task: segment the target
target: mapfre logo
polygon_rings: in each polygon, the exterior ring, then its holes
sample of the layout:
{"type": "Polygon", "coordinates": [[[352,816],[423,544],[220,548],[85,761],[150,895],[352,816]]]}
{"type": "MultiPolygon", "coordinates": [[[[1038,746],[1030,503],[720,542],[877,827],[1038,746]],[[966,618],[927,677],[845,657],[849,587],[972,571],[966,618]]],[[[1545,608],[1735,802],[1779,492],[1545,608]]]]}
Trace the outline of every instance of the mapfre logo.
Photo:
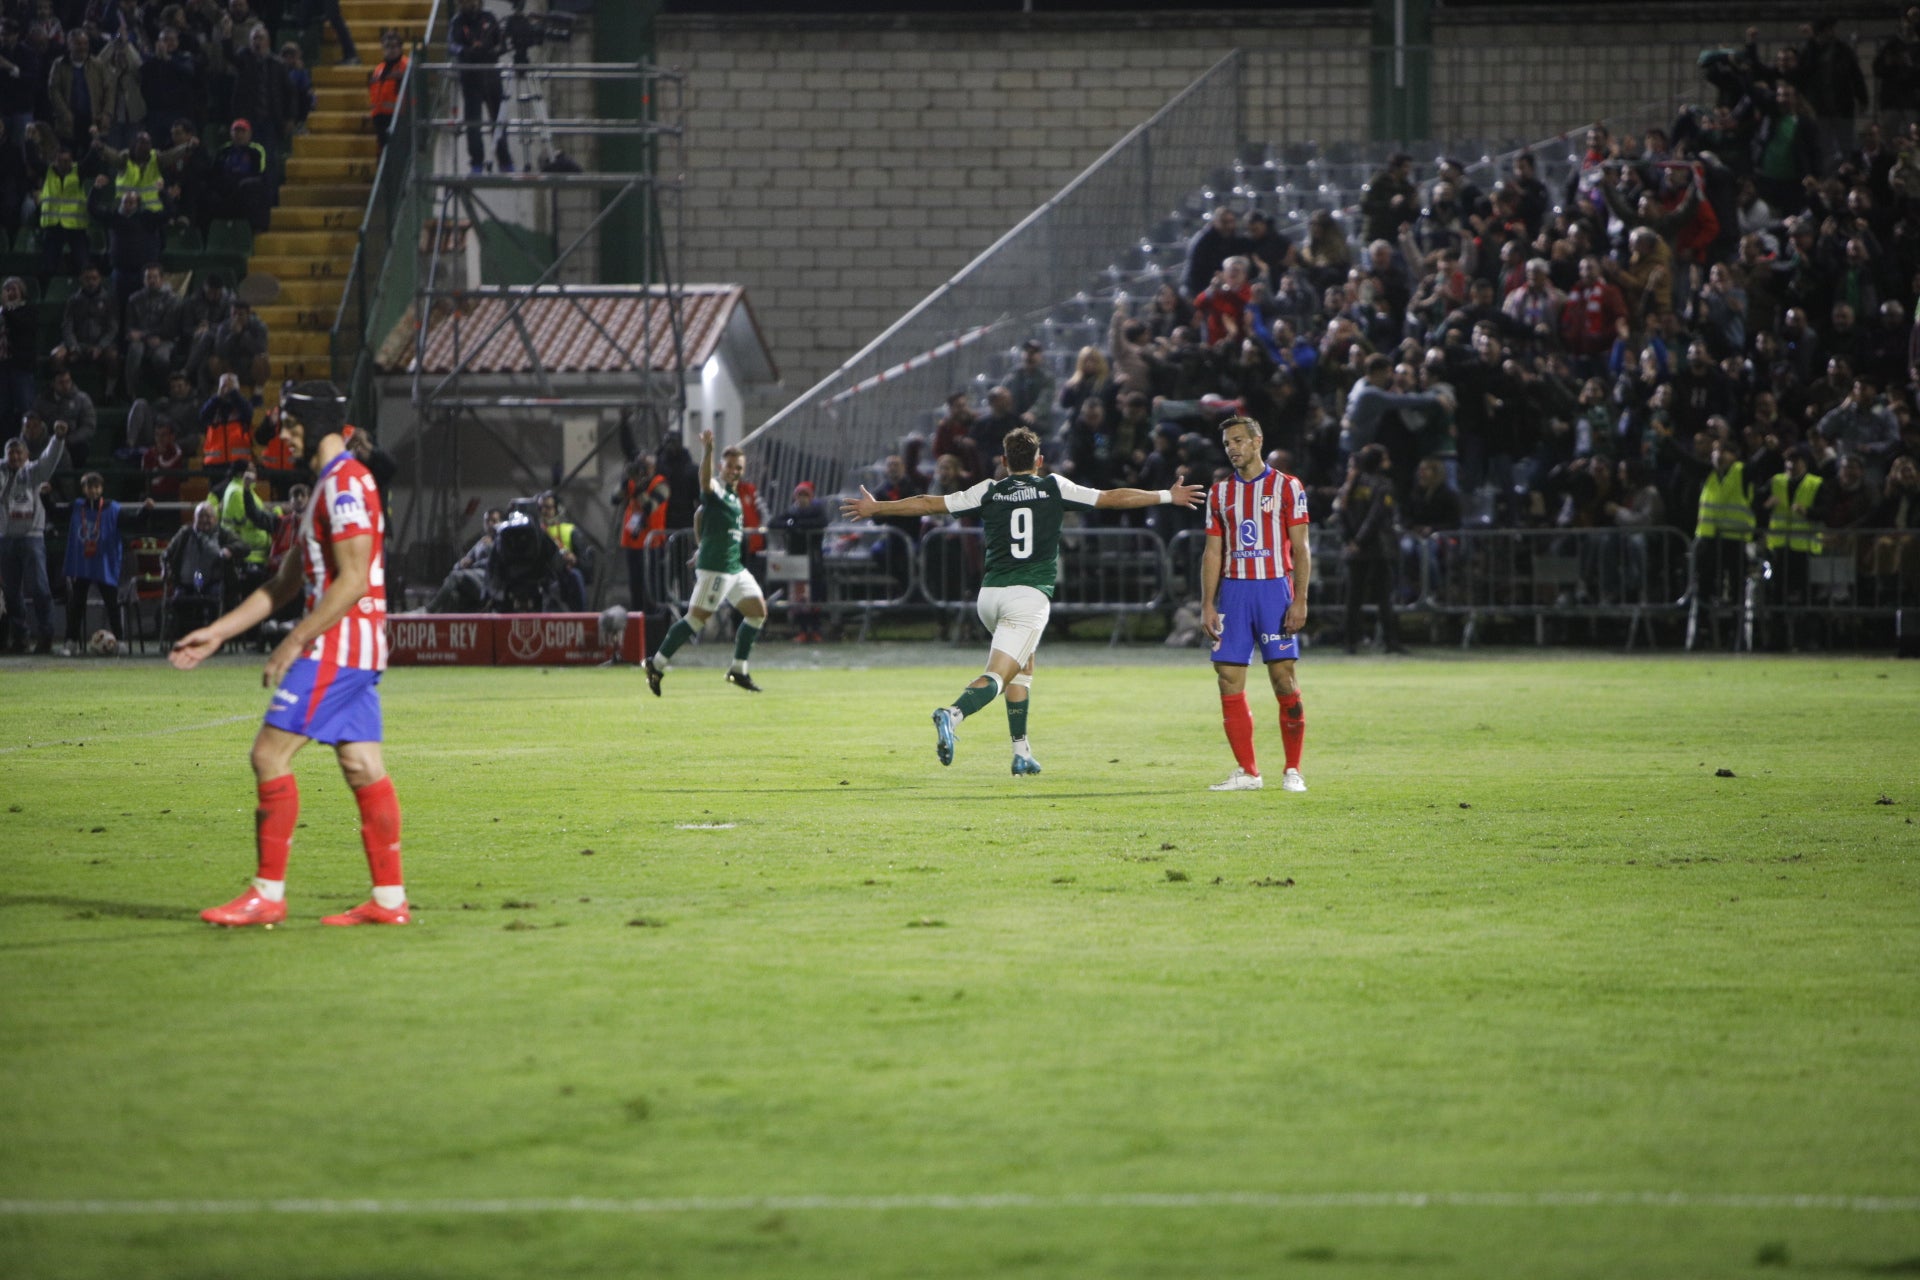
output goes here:
{"type": "Polygon", "coordinates": [[[544,620],[534,616],[514,619],[509,629],[507,640],[509,653],[524,661],[532,661],[548,652],[584,648],[586,641],[585,622],[565,620],[544,620]]]}

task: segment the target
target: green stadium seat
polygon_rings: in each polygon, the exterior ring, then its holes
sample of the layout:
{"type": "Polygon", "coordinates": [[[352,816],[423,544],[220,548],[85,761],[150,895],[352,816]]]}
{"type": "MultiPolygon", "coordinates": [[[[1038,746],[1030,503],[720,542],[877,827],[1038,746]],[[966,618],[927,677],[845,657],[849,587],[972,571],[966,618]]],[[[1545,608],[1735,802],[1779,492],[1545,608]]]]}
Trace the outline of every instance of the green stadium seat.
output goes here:
{"type": "Polygon", "coordinates": [[[11,247],[0,251],[0,275],[19,275],[25,277],[31,286],[41,269],[43,253],[41,237],[38,229],[33,227],[23,227],[15,234],[11,247]]]}
{"type": "Polygon", "coordinates": [[[253,231],[246,219],[215,219],[209,229],[201,265],[208,270],[217,270],[226,274],[230,283],[237,283],[245,274],[247,262],[253,252],[253,231]]]}
{"type": "Polygon", "coordinates": [[[177,225],[169,227],[161,258],[163,266],[170,270],[196,270],[202,265],[206,252],[206,245],[199,231],[190,225],[177,225]]]}

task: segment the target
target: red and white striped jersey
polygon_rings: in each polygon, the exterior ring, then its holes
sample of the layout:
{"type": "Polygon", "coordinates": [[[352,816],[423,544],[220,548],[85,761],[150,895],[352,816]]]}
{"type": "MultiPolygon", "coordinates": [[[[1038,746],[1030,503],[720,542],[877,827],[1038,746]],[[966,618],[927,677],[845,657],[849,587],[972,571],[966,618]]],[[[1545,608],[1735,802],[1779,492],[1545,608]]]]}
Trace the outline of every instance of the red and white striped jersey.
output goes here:
{"type": "Polygon", "coordinates": [[[311,613],[337,572],[335,545],[356,537],[372,538],[368,591],[345,616],[316,639],[305,656],[338,668],[383,671],[388,661],[384,556],[384,520],[378,489],[366,466],[344,451],[323,469],[301,520],[299,540],[306,580],[306,606],[311,613]]]}
{"type": "Polygon", "coordinates": [[[1307,491],[1297,478],[1269,467],[1251,481],[1236,475],[1214,484],[1208,493],[1206,534],[1224,539],[1223,579],[1269,580],[1289,575],[1294,565],[1288,533],[1292,527],[1308,523],[1307,491]]]}

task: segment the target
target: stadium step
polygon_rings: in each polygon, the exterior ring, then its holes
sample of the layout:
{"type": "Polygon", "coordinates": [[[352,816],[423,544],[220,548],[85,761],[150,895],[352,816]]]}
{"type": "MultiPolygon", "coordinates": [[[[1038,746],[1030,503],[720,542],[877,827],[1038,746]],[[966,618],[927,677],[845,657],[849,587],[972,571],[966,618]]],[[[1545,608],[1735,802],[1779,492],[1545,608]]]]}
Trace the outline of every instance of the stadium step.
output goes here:
{"type": "Polygon", "coordinates": [[[271,216],[271,228],[273,232],[301,232],[348,231],[356,233],[364,217],[364,204],[315,207],[291,207],[284,204],[274,210],[271,216]]]}
{"type": "Polygon", "coordinates": [[[294,154],[309,158],[331,158],[372,162],[377,158],[377,141],[372,135],[359,133],[346,134],[310,134],[296,140],[294,154]]]}
{"type": "Polygon", "coordinates": [[[328,280],[335,281],[336,293],[339,281],[344,280],[350,264],[347,259],[334,257],[265,255],[256,253],[249,262],[249,273],[263,273],[277,278],[284,286],[293,282],[328,280]]]}
{"type": "Polygon", "coordinates": [[[286,186],[292,187],[314,184],[350,184],[360,186],[370,186],[374,176],[374,162],[371,156],[361,160],[344,161],[335,157],[311,157],[302,153],[297,144],[286,164],[286,186]]]}
{"type": "MultiPolygon", "coordinates": [[[[280,195],[281,207],[311,208],[315,207],[346,208],[364,211],[369,193],[369,183],[315,178],[314,185],[289,183],[282,187],[280,195]]],[[[290,166],[298,161],[289,161],[290,166]]]]}
{"type": "MultiPolygon", "coordinates": [[[[272,305],[331,312],[337,304],[341,287],[338,280],[324,277],[304,278],[275,278],[279,280],[280,292],[272,305]]],[[[273,274],[256,265],[254,269],[257,274],[273,274]]]]}
{"type": "Polygon", "coordinates": [[[373,137],[373,129],[365,110],[366,97],[363,82],[360,86],[359,109],[345,111],[324,109],[314,111],[307,119],[312,136],[338,136],[364,133],[369,137],[373,137]]]}
{"type": "MultiPolygon", "coordinates": [[[[369,99],[364,84],[350,88],[316,88],[316,112],[355,115],[365,114],[369,99]]],[[[359,68],[363,73],[367,68],[359,68]]]]}
{"type": "Polygon", "coordinates": [[[303,232],[276,229],[255,237],[254,258],[311,257],[351,257],[358,243],[358,236],[355,230],[303,232]]]}

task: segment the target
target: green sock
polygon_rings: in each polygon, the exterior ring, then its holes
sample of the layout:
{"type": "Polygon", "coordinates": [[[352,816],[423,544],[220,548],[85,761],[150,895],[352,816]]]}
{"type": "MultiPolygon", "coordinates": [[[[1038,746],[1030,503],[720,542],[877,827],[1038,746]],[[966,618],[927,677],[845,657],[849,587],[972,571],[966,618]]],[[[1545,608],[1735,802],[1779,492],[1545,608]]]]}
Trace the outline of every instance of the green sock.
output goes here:
{"type": "Polygon", "coordinates": [[[1006,700],[1005,704],[1011,738],[1017,741],[1027,736],[1027,725],[1028,707],[1031,697],[1030,690],[1028,697],[1017,701],[1010,698],[1006,700]]]}
{"type": "Polygon", "coordinates": [[[996,685],[991,682],[982,687],[968,686],[954,703],[964,716],[972,716],[992,702],[997,692],[996,685]]]}
{"type": "Polygon", "coordinates": [[[737,630],[733,656],[736,663],[744,664],[748,658],[755,641],[761,629],[761,624],[743,620],[737,630]]]}
{"type": "Polygon", "coordinates": [[[684,617],[674,623],[663,638],[655,656],[657,664],[663,664],[669,660],[674,653],[696,634],[694,627],[684,617]]]}

